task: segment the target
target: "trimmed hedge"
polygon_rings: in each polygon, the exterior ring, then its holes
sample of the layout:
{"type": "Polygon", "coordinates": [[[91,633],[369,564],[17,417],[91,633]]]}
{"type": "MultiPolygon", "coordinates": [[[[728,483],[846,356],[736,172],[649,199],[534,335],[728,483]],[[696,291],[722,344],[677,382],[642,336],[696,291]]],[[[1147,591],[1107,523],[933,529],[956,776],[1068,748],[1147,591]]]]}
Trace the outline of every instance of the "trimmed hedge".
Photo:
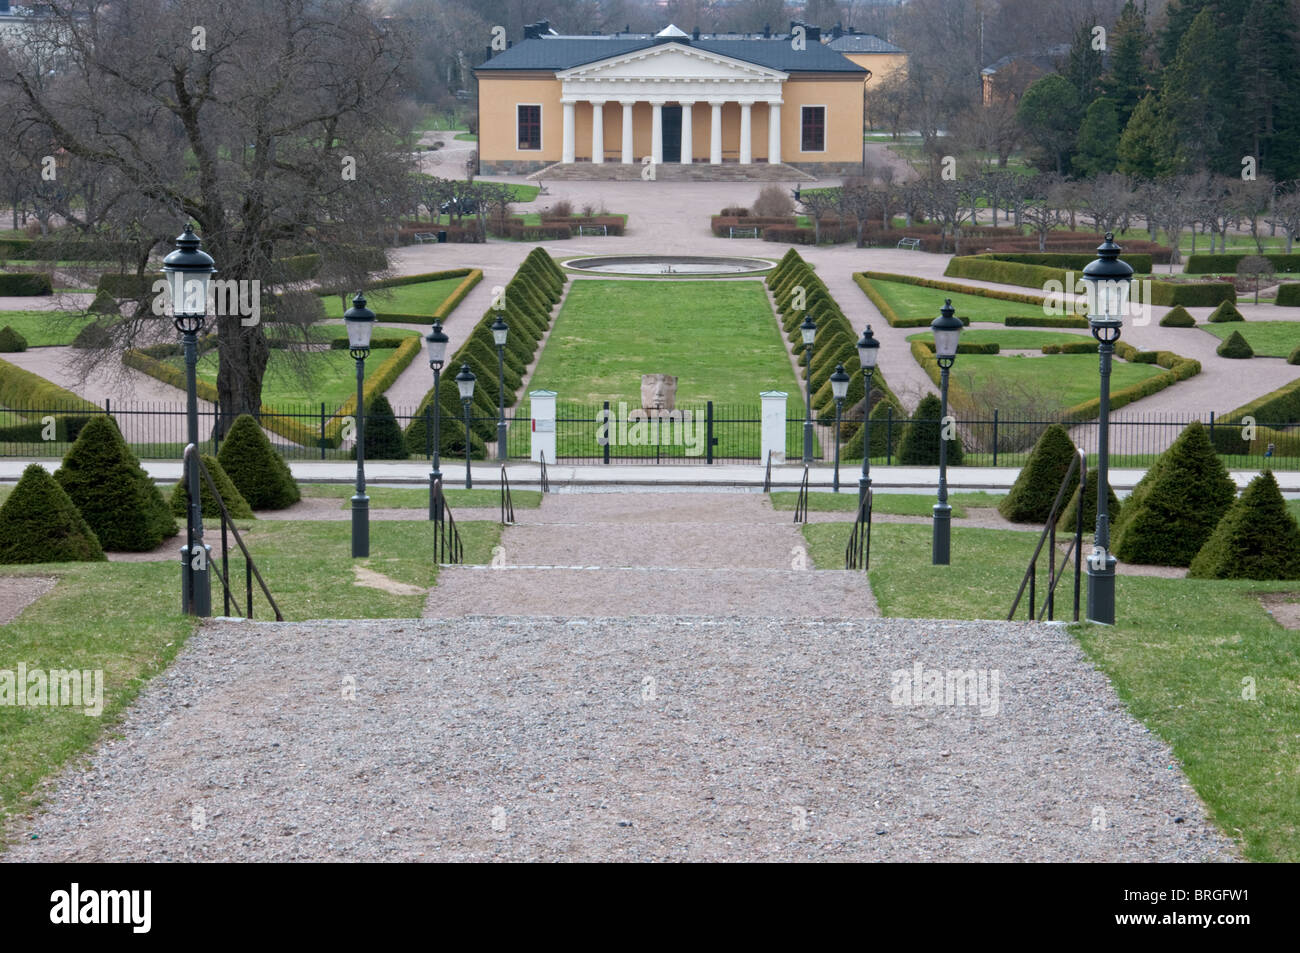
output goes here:
{"type": "MultiPolygon", "coordinates": [[[[1013,522],[1042,524],[1047,520],[1059,489],[1076,456],[1076,448],[1064,426],[1054,423],[1046,429],[1036,442],[1009,493],[999,501],[998,509],[1002,516],[1013,522]]],[[[1079,482],[1079,474],[1076,468],[1066,494],[1074,492],[1079,482]]]]}
{"type": "Polygon", "coordinates": [[[902,283],[911,285],[1022,303],[1032,304],[1042,306],[1048,299],[1043,295],[1033,295],[986,288],[907,275],[869,271],[859,273],[870,279],[902,283]]]}
{"type": "MultiPolygon", "coordinates": [[[[1246,254],[1196,254],[1188,257],[1184,267],[1184,274],[1235,274],[1238,265],[1246,254]]],[[[1262,256],[1273,265],[1276,272],[1300,272],[1300,254],[1269,253],[1262,256]]]]}
{"type": "Polygon", "coordinates": [[[155,282],[165,280],[161,273],[142,275],[118,273],[106,273],[99,276],[96,290],[113,298],[130,299],[139,299],[152,294],[155,282]]]}
{"type": "MultiPolygon", "coordinates": [[[[1154,352],[1154,360],[1146,357],[1150,352],[1142,352],[1126,342],[1116,342],[1115,354],[1122,359],[1139,363],[1152,363],[1166,369],[1166,373],[1159,374],[1112,393],[1110,397],[1110,408],[1114,410],[1201,373],[1201,366],[1198,361],[1186,358],[1169,351],[1154,352]]],[[[1063,419],[1072,421],[1087,420],[1097,417],[1100,411],[1100,398],[1092,398],[1063,411],[1063,419]]]]}
{"type": "Polygon", "coordinates": [[[33,296],[48,296],[53,294],[53,286],[50,275],[41,273],[13,272],[0,272],[0,296],[12,296],[16,297],[33,296]]]}
{"type": "Polygon", "coordinates": [[[103,410],[95,404],[85,400],[78,395],[18,366],[0,359],[0,405],[24,413],[26,408],[43,413],[58,412],[99,415],[103,410]]]}
{"type": "Polygon", "coordinates": [[[140,250],[135,244],[105,240],[64,239],[54,235],[35,238],[7,238],[0,241],[0,257],[23,260],[38,261],[62,260],[73,261],[112,261],[135,258],[140,250]]]}
{"type": "MultiPolygon", "coordinates": [[[[940,398],[933,394],[927,394],[919,403],[912,418],[906,425],[900,441],[897,460],[899,465],[922,466],[938,465],[942,421],[941,417],[942,409],[940,398]]],[[[947,451],[947,464],[953,466],[962,465],[964,456],[960,435],[950,442],[947,451]]]]}
{"type": "MultiPolygon", "coordinates": [[[[237,519],[255,519],[255,514],[247,501],[236,487],[216,457],[202,453],[201,458],[211,477],[230,516],[237,519]]],[[[186,519],[189,497],[184,477],[174,485],[170,498],[170,509],[178,519],[186,519]]],[[[220,508],[206,480],[200,474],[200,493],[201,511],[204,518],[220,518],[220,508]]]]}
{"type": "Polygon", "coordinates": [[[0,331],[0,352],[12,353],[27,351],[28,343],[24,337],[7,324],[0,331]]]}
{"type": "Polygon", "coordinates": [[[1265,470],[1252,481],[1219,522],[1190,565],[1188,577],[1212,579],[1292,580],[1300,578],[1300,527],[1290,513],[1272,471],[1265,470]]]}
{"type": "Polygon", "coordinates": [[[165,539],[177,534],[179,528],[159,489],[140,465],[111,418],[101,414],[87,421],[54,476],[96,535],[105,550],[142,552],[156,549],[165,539]]]}
{"type": "Polygon", "coordinates": [[[1300,346],[1296,347],[1287,358],[1287,363],[1291,365],[1300,365],[1300,346]]]}
{"type": "Polygon", "coordinates": [[[1194,327],[1196,323],[1195,319],[1185,308],[1180,305],[1173,308],[1164,315],[1159,322],[1159,326],[1164,327],[1194,327]]]}
{"type": "MultiPolygon", "coordinates": [[[[1080,253],[993,253],[985,256],[991,260],[1080,271],[1096,259],[1096,254],[1080,253]]],[[[1122,260],[1131,266],[1136,274],[1148,274],[1152,272],[1153,256],[1148,253],[1130,253],[1122,255],[1122,260]]]]}
{"type": "Polygon", "coordinates": [[[1010,327],[1076,328],[1089,328],[1090,324],[1086,317],[1078,316],[1029,316],[1009,316],[1005,318],[1005,326],[1010,327]]]}
{"type": "Polygon", "coordinates": [[[1236,487],[1212,446],[1205,428],[1194,420],[1147,472],[1131,494],[1115,525],[1114,552],[1119,559],[1132,563],[1188,567],[1236,498],[1236,487]]]}
{"type": "Polygon", "coordinates": [[[255,419],[250,414],[241,414],[234,422],[222,443],[217,460],[252,509],[284,509],[301,499],[299,488],[283,458],[277,453],[255,419]]]}
{"type": "MultiPolygon", "coordinates": [[[[1074,533],[1079,505],[1080,489],[1077,483],[1068,502],[1058,517],[1057,526],[1058,533],[1074,533]]],[[[1097,503],[1096,481],[1088,484],[1083,516],[1083,529],[1085,534],[1095,531],[1097,503]]],[[[1108,485],[1107,492],[1109,518],[1113,524],[1121,511],[1121,505],[1113,490],[1108,485]]]]}
{"type": "MultiPolygon", "coordinates": [[[[378,395],[367,409],[364,424],[364,436],[365,456],[367,460],[406,460],[408,456],[404,436],[390,403],[384,395],[378,395]]],[[[355,445],[349,454],[352,459],[357,458],[355,445]]]]}
{"type": "MultiPolygon", "coordinates": [[[[996,342],[985,343],[959,342],[957,353],[962,354],[1000,354],[1000,345],[996,342]]],[[[934,341],[920,341],[920,343],[929,350],[931,354],[937,353],[934,341]]]]}
{"type": "Polygon", "coordinates": [[[986,255],[953,257],[944,272],[947,277],[961,277],[1041,289],[1048,281],[1066,282],[1066,269],[1062,268],[1000,260],[986,255]]]}
{"type": "Polygon", "coordinates": [[[1217,306],[1207,320],[1211,323],[1241,322],[1245,320],[1244,317],[1232,302],[1224,301],[1217,306]]]}
{"type": "MultiPolygon", "coordinates": [[[[871,286],[869,281],[863,273],[855,273],[854,280],[885,318],[891,327],[901,328],[920,327],[929,327],[934,318],[921,317],[915,318],[903,318],[898,315],[884,298],[871,286]]],[[[969,317],[958,316],[964,326],[969,326],[970,321],[969,317]]]]}
{"type": "Polygon", "coordinates": [[[1279,285],[1275,304],[1279,306],[1300,307],[1300,282],[1290,282],[1279,285]]]}
{"type": "Polygon", "coordinates": [[[24,564],[87,561],[105,561],[106,557],[96,535],[60,484],[39,464],[29,464],[0,510],[0,564],[24,564]]]}
{"type": "Polygon", "coordinates": [[[1236,288],[1231,282],[1204,282],[1184,283],[1152,281],[1150,287],[1150,305],[1170,306],[1181,305],[1185,307],[1214,307],[1225,301],[1236,302],[1236,288]]]}
{"type": "MultiPolygon", "coordinates": [[[[383,361],[375,372],[368,376],[363,386],[363,400],[368,404],[381,395],[389,388],[423,348],[423,338],[418,335],[405,338],[392,354],[383,361]]],[[[319,440],[319,433],[300,424],[295,420],[274,418],[263,411],[263,426],[304,445],[315,445],[319,440]],[[305,439],[298,439],[285,432],[284,424],[298,424],[291,429],[305,434],[305,439]]],[[[346,417],[356,414],[356,395],[352,394],[325,425],[325,445],[337,448],[341,442],[341,433],[346,417]]]]}
{"type": "Polygon", "coordinates": [[[1237,331],[1233,331],[1231,335],[1227,338],[1216,348],[1216,352],[1219,356],[1232,359],[1248,359],[1254,356],[1253,350],[1243,336],[1237,331]]]}

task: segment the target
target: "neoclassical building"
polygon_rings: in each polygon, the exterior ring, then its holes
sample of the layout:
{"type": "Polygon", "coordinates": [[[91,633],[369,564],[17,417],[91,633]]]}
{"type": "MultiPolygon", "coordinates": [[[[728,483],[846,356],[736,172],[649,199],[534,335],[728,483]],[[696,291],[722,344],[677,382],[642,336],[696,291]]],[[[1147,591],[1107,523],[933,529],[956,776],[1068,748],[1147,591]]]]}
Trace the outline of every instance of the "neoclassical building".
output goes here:
{"type": "Polygon", "coordinates": [[[542,23],[527,27],[523,40],[490,57],[475,71],[478,81],[480,170],[485,174],[527,174],[558,163],[641,165],[647,158],[656,163],[715,165],[781,163],[813,173],[848,172],[862,162],[864,81],[870,72],[822,42],[815,26],[794,35],[690,35],[672,26],[657,34],[555,35],[542,23]]]}

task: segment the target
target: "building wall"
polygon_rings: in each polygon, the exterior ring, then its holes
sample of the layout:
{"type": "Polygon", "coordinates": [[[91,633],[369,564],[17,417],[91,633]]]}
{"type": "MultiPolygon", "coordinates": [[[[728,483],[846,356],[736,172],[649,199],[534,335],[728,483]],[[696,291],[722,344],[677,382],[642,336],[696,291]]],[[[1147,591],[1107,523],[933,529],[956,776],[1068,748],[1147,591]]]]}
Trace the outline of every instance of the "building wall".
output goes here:
{"type": "Polygon", "coordinates": [[[871,71],[872,75],[868,81],[868,86],[877,86],[883,83],[900,70],[905,72],[907,65],[907,53],[844,53],[845,57],[855,64],[871,71]]]}
{"type": "MultiPolygon", "coordinates": [[[[562,84],[550,73],[516,73],[505,77],[484,73],[479,75],[479,153],[486,162],[559,162],[562,155],[563,116],[560,98],[562,84]],[[542,150],[518,150],[516,106],[525,103],[541,103],[542,150]]],[[[585,142],[589,153],[589,138],[578,142],[585,142]]],[[[588,136],[590,128],[590,113],[588,113],[588,136]]]]}
{"type": "Polygon", "coordinates": [[[784,104],[781,111],[782,135],[782,158],[785,163],[861,163],[863,151],[863,85],[860,75],[810,77],[806,79],[796,73],[784,86],[784,104]],[[800,108],[804,105],[826,105],[826,150],[822,152],[801,152],[801,137],[800,108]]]}

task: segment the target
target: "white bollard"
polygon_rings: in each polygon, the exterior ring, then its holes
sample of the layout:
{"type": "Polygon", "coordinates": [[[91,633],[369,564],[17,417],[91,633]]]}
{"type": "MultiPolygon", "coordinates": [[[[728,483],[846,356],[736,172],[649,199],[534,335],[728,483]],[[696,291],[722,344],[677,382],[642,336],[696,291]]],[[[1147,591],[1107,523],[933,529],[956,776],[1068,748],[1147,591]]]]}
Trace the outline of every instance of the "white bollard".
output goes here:
{"type": "Polygon", "coordinates": [[[543,452],[548,465],[556,462],[556,392],[548,390],[536,390],[529,393],[531,404],[531,442],[530,459],[535,462],[541,461],[543,452]]]}
{"type": "Polygon", "coordinates": [[[761,429],[761,464],[766,465],[771,451],[771,459],[774,464],[784,464],[786,460],[787,392],[767,391],[760,394],[762,402],[761,429]]]}

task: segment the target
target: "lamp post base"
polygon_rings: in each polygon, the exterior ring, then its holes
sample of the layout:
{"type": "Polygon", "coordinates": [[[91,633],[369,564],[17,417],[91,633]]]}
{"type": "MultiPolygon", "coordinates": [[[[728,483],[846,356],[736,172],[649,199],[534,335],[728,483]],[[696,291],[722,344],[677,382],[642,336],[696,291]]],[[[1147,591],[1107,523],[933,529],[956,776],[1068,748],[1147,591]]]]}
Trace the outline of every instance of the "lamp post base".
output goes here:
{"type": "Polygon", "coordinates": [[[190,544],[181,546],[182,590],[182,610],[184,614],[202,617],[211,617],[211,577],[210,573],[211,555],[211,547],[204,544],[202,556],[198,561],[201,565],[197,569],[192,558],[190,544]]]}
{"type": "Polygon", "coordinates": [[[1109,552],[1105,552],[1104,559],[1094,562],[1094,558],[1089,558],[1086,571],[1087,579],[1087,599],[1086,620],[1093,623],[1109,625],[1115,625],[1115,572],[1116,560],[1109,552]]]}
{"type": "Polygon", "coordinates": [[[365,558],[369,556],[369,496],[364,494],[358,494],[351,497],[352,507],[352,558],[365,558]]]}
{"type": "Polygon", "coordinates": [[[933,516],[932,565],[948,565],[950,561],[950,540],[951,506],[945,502],[934,504],[933,516]]]}
{"type": "Polygon", "coordinates": [[[804,425],[803,456],[803,461],[805,465],[810,465],[813,461],[813,449],[814,445],[813,436],[813,426],[811,421],[806,421],[804,425]]]}

